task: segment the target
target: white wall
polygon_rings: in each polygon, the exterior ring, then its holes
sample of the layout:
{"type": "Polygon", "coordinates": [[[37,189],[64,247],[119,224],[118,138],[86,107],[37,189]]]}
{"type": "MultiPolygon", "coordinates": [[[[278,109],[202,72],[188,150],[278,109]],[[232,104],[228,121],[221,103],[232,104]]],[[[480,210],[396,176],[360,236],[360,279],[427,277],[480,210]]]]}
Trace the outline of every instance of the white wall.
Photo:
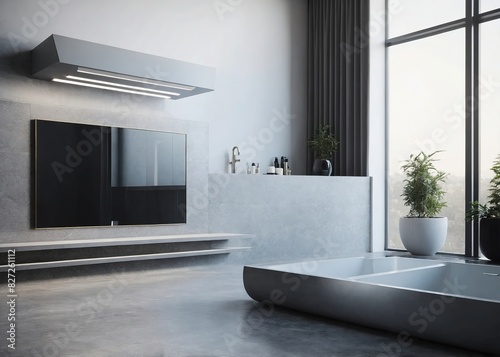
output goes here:
{"type": "Polygon", "coordinates": [[[86,0],[1,0],[0,5],[0,99],[13,101],[78,108],[87,108],[125,114],[150,114],[164,116],[175,119],[209,122],[209,172],[226,172],[230,149],[236,144],[242,151],[242,163],[255,161],[264,166],[275,156],[285,155],[289,158],[294,173],[305,173],[306,49],[307,1],[301,0],[86,0]],[[53,33],[152,54],[215,67],[217,71],[215,92],[176,101],[139,98],[122,94],[106,93],[94,89],[76,88],[29,78],[29,57],[26,53],[53,33]]]}
{"type": "Polygon", "coordinates": [[[385,250],[386,225],[385,217],[386,201],[385,197],[386,183],[386,123],[385,110],[386,106],[385,83],[385,0],[372,0],[370,4],[370,24],[369,28],[370,40],[370,79],[369,126],[369,160],[368,175],[372,177],[372,245],[371,250],[376,252],[385,250]]]}

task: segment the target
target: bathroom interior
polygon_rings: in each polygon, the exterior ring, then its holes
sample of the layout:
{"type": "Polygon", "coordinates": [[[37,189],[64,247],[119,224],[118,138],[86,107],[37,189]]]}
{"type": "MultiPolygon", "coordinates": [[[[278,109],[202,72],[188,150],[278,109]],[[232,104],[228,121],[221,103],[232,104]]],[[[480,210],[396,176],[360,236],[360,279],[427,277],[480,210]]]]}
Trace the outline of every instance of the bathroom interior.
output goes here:
{"type": "MultiPolygon", "coordinates": [[[[437,1],[438,5],[407,0],[190,0],[107,1],[87,0],[0,1],[0,255],[4,302],[0,312],[0,328],[5,331],[0,353],[6,356],[221,356],[479,356],[500,354],[495,342],[500,338],[500,322],[491,317],[500,311],[500,266],[483,257],[464,220],[465,196],[449,199],[445,213],[451,223],[445,247],[433,256],[413,256],[402,246],[394,221],[403,213],[396,166],[415,150],[444,151],[440,163],[453,174],[448,191],[465,190],[470,145],[462,139],[472,130],[464,123],[466,94],[480,98],[481,115],[498,112],[500,69],[482,62],[486,72],[464,70],[462,77],[479,77],[481,95],[464,91],[436,98],[445,91],[435,78],[436,92],[429,96],[429,82],[419,76],[429,53],[449,51],[458,63],[474,63],[464,49],[476,48],[468,42],[452,51],[426,40],[432,36],[423,30],[444,23],[453,23],[443,34],[467,36],[470,15],[499,33],[500,8],[494,0],[437,1]],[[66,69],[65,56],[80,68],[103,64],[92,75],[97,79],[106,69],[130,80],[138,69],[147,86],[160,80],[178,84],[179,96],[170,93],[168,99],[54,81],[52,70],[66,69]],[[350,71],[332,79],[338,98],[328,103],[313,94],[327,87],[326,75],[315,73],[313,39],[333,41],[324,30],[339,22],[355,35],[349,41],[337,39],[335,57],[350,71]],[[320,122],[331,124],[339,141],[331,175],[312,175],[314,157],[307,143],[320,122]],[[407,92],[391,90],[390,59],[401,59],[408,74],[407,92]],[[421,11],[412,31],[422,52],[398,53],[398,49],[413,43],[396,27],[421,11]],[[420,106],[442,100],[434,118],[420,106]],[[92,175],[73,174],[91,162],[92,175]],[[434,5],[442,19],[425,16],[434,5]],[[397,109],[390,103],[404,101],[397,109]]],[[[488,123],[480,145],[484,168],[500,150],[498,125],[488,123]]],[[[457,76],[455,61],[445,63],[432,57],[443,76],[457,76]]]]}

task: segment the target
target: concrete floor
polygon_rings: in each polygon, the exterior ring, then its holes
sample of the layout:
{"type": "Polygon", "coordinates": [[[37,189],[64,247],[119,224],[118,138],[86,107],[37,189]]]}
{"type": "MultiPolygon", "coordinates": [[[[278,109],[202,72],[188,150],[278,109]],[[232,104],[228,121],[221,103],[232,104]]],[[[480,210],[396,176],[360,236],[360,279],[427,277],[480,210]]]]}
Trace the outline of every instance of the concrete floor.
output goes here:
{"type": "MultiPolygon", "coordinates": [[[[225,266],[169,269],[160,271],[120,272],[116,274],[18,283],[16,306],[16,350],[9,349],[5,337],[1,339],[0,356],[32,356],[105,357],[109,356],[132,357],[170,356],[175,357],[270,356],[373,356],[377,357],[414,356],[483,356],[482,354],[416,339],[409,347],[399,348],[395,334],[322,318],[285,309],[260,305],[248,297],[242,285],[242,266],[225,266]]],[[[2,332],[7,330],[7,304],[2,303],[0,326],[2,332]]]]}

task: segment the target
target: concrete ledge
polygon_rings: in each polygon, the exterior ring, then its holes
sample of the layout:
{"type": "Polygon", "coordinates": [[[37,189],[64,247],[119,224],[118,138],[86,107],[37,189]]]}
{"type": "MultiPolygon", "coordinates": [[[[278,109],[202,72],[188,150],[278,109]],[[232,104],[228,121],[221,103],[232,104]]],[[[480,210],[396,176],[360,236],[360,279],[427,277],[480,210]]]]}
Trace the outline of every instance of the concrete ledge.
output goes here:
{"type": "Polygon", "coordinates": [[[17,251],[31,251],[56,249],[83,248],[107,246],[119,246],[128,245],[170,243],[190,242],[213,241],[221,241],[228,240],[232,238],[252,238],[252,235],[244,234],[220,233],[209,233],[205,234],[189,234],[161,236],[139,237],[116,238],[102,239],[74,240],[35,242],[7,243],[0,244],[0,252],[6,252],[14,248],[17,251]]]}
{"type": "MultiPolygon", "coordinates": [[[[71,260],[51,261],[43,262],[27,263],[15,264],[15,270],[29,270],[45,268],[51,268],[75,266],[123,262],[132,261],[177,258],[188,257],[214,255],[227,254],[235,252],[239,252],[250,249],[250,247],[232,247],[228,248],[203,250],[176,252],[166,253],[148,254],[121,256],[98,258],[77,259],[71,260]]],[[[10,268],[6,265],[0,265],[0,272],[5,272],[10,268]]]]}
{"type": "MultiPolygon", "coordinates": [[[[14,261],[16,270],[30,270],[76,266],[128,262],[133,261],[166,259],[228,254],[252,249],[248,246],[228,246],[224,245],[230,240],[245,240],[253,237],[253,235],[245,234],[221,233],[208,233],[204,234],[190,234],[144,237],[99,239],[59,241],[54,241],[5,244],[0,244],[0,254],[5,255],[10,251],[15,250],[14,261]]],[[[7,271],[10,267],[6,265],[0,265],[0,271],[7,271]]]]}

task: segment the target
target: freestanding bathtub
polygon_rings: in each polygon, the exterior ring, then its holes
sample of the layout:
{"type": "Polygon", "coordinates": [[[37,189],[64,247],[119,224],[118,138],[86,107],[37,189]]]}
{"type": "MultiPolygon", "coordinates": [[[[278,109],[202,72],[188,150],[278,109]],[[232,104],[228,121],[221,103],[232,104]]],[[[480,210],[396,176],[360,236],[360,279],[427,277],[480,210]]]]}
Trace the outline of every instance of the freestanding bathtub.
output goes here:
{"type": "Polygon", "coordinates": [[[245,289],[250,297],[262,303],[278,305],[293,309],[394,332],[398,334],[395,341],[402,349],[412,343],[412,336],[488,353],[500,354],[500,266],[400,257],[354,257],[326,260],[315,260],[274,265],[244,267],[243,277],[245,289]]]}

